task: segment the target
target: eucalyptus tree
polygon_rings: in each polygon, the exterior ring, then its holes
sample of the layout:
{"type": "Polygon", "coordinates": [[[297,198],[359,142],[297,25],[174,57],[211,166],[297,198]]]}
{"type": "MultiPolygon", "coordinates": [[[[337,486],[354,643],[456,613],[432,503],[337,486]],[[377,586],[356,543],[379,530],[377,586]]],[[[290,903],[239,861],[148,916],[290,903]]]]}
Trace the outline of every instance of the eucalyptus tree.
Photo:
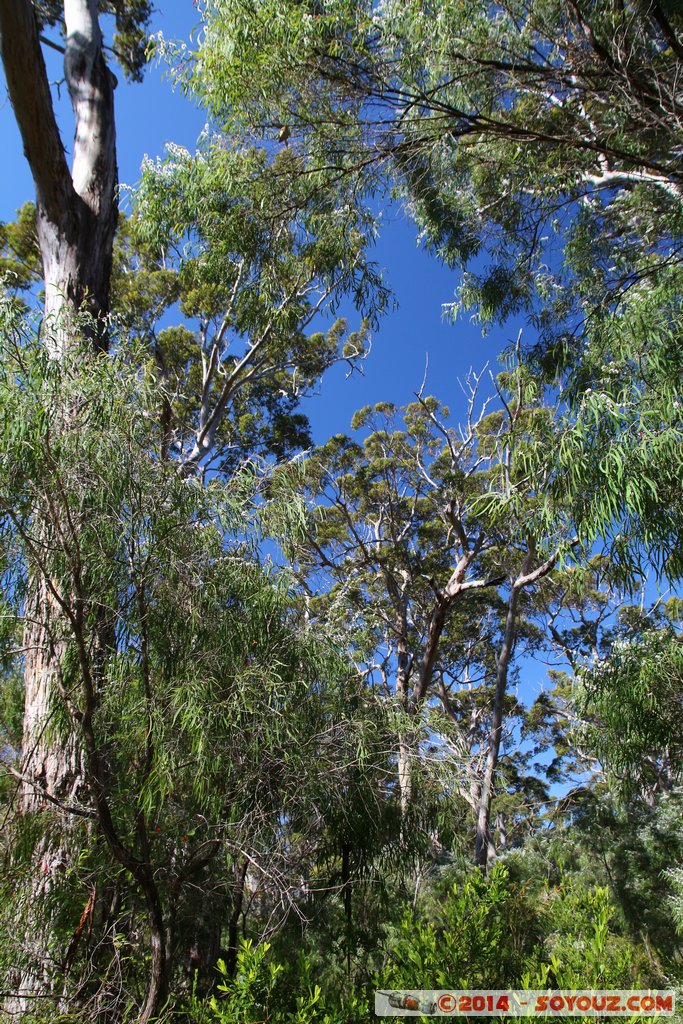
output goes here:
{"type": "MultiPolygon", "coordinates": [[[[146,168],[135,225],[140,243],[135,253],[121,245],[114,271],[114,239],[118,221],[113,74],[106,61],[100,14],[115,13],[119,32],[113,48],[133,78],[141,76],[149,7],[145,2],[97,4],[92,0],[39,4],[13,0],[0,11],[2,55],[9,92],[36,187],[35,234],[44,286],[44,313],[40,333],[47,359],[36,364],[45,378],[45,401],[39,418],[55,451],[82,440],[83,467],[67,467],[80,501],[91,453],[75,426],[83,426],[77,380],[81,363],[86,378],[100,358],[123,372],[128,360],[153,363],[158,398],[139,413],[164,424],[162,446],[152,449],[193,495],[194,478],[209,468],[229,473],[245,455],[266,451],[281,453],[305,438],[305,422],[294,413],[297,398],[339,354],[352,360],[362,353],[366,328],[346,339],[341,322],[325,332],[307,330],[315,316],[345,291],[354,293],[370,312],[382,305],[382,290],[363,256],[365,237],[361,211],[352,211],[342,232],[331,204],[323,199],[299,221],[297,196],[290,190],[288,216],[268,205],[269,187],[256,173],[259,156],[230,151],[223,140],[212,139],[194,159],[176,149],[165,164],[146,168]],[[64,71],[75,114],[74,164],[68,169],[40,44],[64,51],[64,71]],[[191,323],[161,336],[155,320],[178,299],[191,323]],[[50,391],[49,377],[63,373],[74,386],[50,391]],[[142,345],[126,346],[124,339],[145,329],[151,328],[142,345]],[[121,315],[118,323],[112,302],[114,283],[121,315]],[[47,37],[52,28],[62,32],[62,42],[47,37]],[[176,257],[172,268],[163,262],[171,249],[176,257]],[[181,252],[183,234],[195,247],[181,252]]],[[[47,457],[42,434],[33,440],[54,472],[54,481],[23,476],[27,491],[10,490],[18,505],[3,509],[11,522],[22,521],[20,564],[29,567],[20,612],[24,624],[25,710],[19,776],[23,834],[33,836],[34,860],[25,874],[27,888],[25,937],[29,943],[21,987],[22,1010],[31,998],[55,994],[69,957],[52,956],[63,930],[50,931],[52,880],[78,861],[74,817],[89,821],[110,856],[133,879],[145,905],[151,939],[152,979],[139,1003],[143,1020],[158,1012],[167,986],[171,940],[161,938],[159,905],[144,848],[133,852],[119,833],[107,801],[111,750],[91,735],[92,716],[108,697],[108,668],[126,646],[113,597],[84,596],[83,581],[100,564],[104,582],[121,567],[105,567],[72,522],[69,488],[61,480],[58,460],[47,457]],[[40,836],[40,825],[50,807],[58,816],[53,826],[40,836]]],[[[9,287],[22,287],[26,302],[36,263],[28,212],[21,225],[3,226],[2,248],[24,267],[9,287]]],[[[127,480],[129,452],[113,448],[111,470],[127,480]]],[[[154,530],[143,514],[135,543],[144,547],[154,530]]],[[[118,492],[104,504],[126,520],[126,502],[118,492]]],[[[147,474],[136,486],[149,488],[148,501],[155,497],[155,480],[147,474]]],[[[159,668],[142,647],[138,651],[152,673],[159,668]]],[[[15,354],[9,351],[7,369],[11,384],[15,354]]],[[[126,608],[130,593],[118,597],[126,608]]]]}
{"type": "MultiPolygon", "coordinates": [[[[113,254],[111,335],[113,349],[130,342],[155,371],[160,384],[159,416],[165,431],[164,456],[176,461],[182,474],[230,473],[244,458],[274,456],[282,458],[311,445],[307,421],[298,408],[301,398],[315,389],[323,372],[338,360],[353,370],[368,352],[371,326],[380,316],[389,298],[379,274],[365,253],[370,225],[364,215],[347,218],[346,231],[339,231],[331,206],[291,216],[302,200],[294,188],[290,192],[291,207],[286,211],[273,201],[273,178],[264,172],[263,154],[227,150],[222,139],[204,140],[196,154],[170,144],[166,159],[146,162],[129,217],[120,212],[113,254]],[[339,297],[346,292],[361,311],[356,331],[334,314],[339,297]]],[[[0,252],[7,290],[28,309],[41,279],[34,204],[24,204],[15,221],[0,225],[0,252]]]]}
{"type": "Polygon", "coordinates": [[[259,476],[248,467],[203,487],[178,473],[175,461],[163,457],[164,428],[158,417],[159,385],[155,370],[127,348],[109,358],[76,351],[57,363],[23,335],[17,313],[7,301],[3,308],[1,514],[7,603],[21,620],[26,589],[39,571],[58,612],[43,624],[50,643],[61,651],[44,736],[53,751],[72,741],[81,753],[80,771],[68,792],[47,792],[19,751],[3,750],[3,774],[41,798],[41,812],[21,816],[6,833],[13,861],[3,877],[2,962],[5,984],[20,997],[10,1008],[26,1012],[44,1000],[57,1011],[80,1013],[84,1019],[119,1020],[126,1007],[142,1022],[158,1017],[185,970],[200,969],[202,985],[221,950],[237,941],[229,926],[243,915],[246,875],[269,892],[274,907],[293,905],[313,851],[364,817],[368,855],[387,838],[381,833],[385,748],[381,719],[331,636],[310,627],[296,607],[291,576],[264,570],[258,558],[254,505],[258,500],[259,476]],[[53,407],[72,409],[68,424],[57,424],[45,411],[53,407]],[[38,898],[35,885],[36,848],[43,882],[38,898]],[[51,545],[44,544],[44,523],[50,527],[51,545]],[[36,834],[55,840],[36,847],[36,834]],[[103,622],[110,642],[102,647],[103,622]]]}
{"type": "Polygon", "coordinates": [[[240,449],[236,434],[242,433],[242,451],[257,452],[269,433],[272,452],[281,455],[307,439],[305,418],[295,412],[300,398],[316,387],[324,371],[336,360],[346,360],[352,369],[367,352],[370,326],[377,322],[388,300],[379,272],[366,254],[373,228],[369,212],[359,205],[343,209],[328,195],[309,202],[309,184],[287,168],[297,160],[285,151],[269,166],[263,152],[231,148],[222,136],[203,136],[195,155],[171,145],[166,160],[146,163],[136,194],[130,226],[132,243],[118,267],[115,281],[126,307],[127,331],[146,337],[161,374],[176,393],[168,422],[170,454],[180,463],[183,475],[208,469],[226,471],[240,449]],[[164,302],[152,304],[141,324],[136,296],[142,271],[170,289],[164,302]],[[349,331],[345,319],[329,319],[344,294],[362,314],[357,330],[349,331]],[[176,299],[185,322],[160,332],[155,327],[161,313],[176,299]]]}
{"type": "Polygon", "coordinates": [[[549,718],[554,747],[561,755],[551,769],[558,781],[568,781],[573,774],[582,776],[581,789],[589,776],[612,787],[623,807],[633,800],[653,807],[661,795],[675,789],[680,777],[680,731],[678,727],[679,678],[678,665],[682,601],[674,592],[649,603],[645,600],[652,587],[651,579],[643,582],[639,596],[623,586],[623,566],[603,554],[555,572],[539,587],[534,615],[538,628],[546,635],[553,665],[549,673],[554,686],[540,695],[531,714],[549,718]]]}
{"type": "MultiPolygon", "coordinates": [[[[117,217],[117,183],[114,104],[115,77],[107,63],[97,4],[90,0],[32,5],[28,0],[12,0],[0,10],[0,49],[8,90],[36,190],[37,233],[44,284],[43,335],[46,349],[56,362],[64,358],[84,334],[95,351],[106,349],[113,242],[117,217]],[[73,161],[70,169],[57,121],[42,46],[54,46],[64,53],[64,74],[74,114],[73,161]],[[64,43],[49,39],[46,34],[58,27],[64,43]]],[[[27,782],[22,793],[25,813],[36,813],[49,799],[72,801],[80,779],[80,753],[71,737],[56,749],[47,738],[52,693],[58,684],[59,662],[64,652],[47,627],[58,611],[46,579],[38,570],[25,601],[25,706],[23,740],[27,782]]],[[[117,15],[123,72],[139,78],[144,61],[143,41],[151,7],[143,1],[132,4],[110,4],[102,8],[117,15]]],[[[37,901],[47,886],[36,874],[30,886],[37,901]]],[[[52,839],[55,865],[61,861],[59,838],[52,839]]],[[[57,418],[68,416],[68,410],[54,411],[57,418]]],[[[48,548],[52,540],[46,532],[43,542],[48,548]]]]}
{"type": "Polygon", "coordinates": [[[644,549],[670,577],[680,575],[681,447],[679,326],[682,285],[683,187],[679,158],[683,123],[679,82],[683,57],[683,26],[679,5],[663,0],[626,5],[616,0],[595,5],[582,0],[410,3],[357,0],[278,3],[273,0],[209,0],[204,6],[206,31],[191,63],[185,60],[178,76],[195,84],[216,122],[269,144],[286,125],[289,148],[326,173],[330,189],[392,190],[414,217],[424,243],[461,272],[452,312],[469,308],[484,321],[525,312],[533,319],[541,342],[535,352],[546,372],[561,377],[579,422],[557,480],[563,500],[570,495],[581,531],[588,537],[608,531],[628,574],[644,549]],[[600,423],[600,450],[593,445],[595,423],[600,423]],[[631,446],[638,451],[634,462],[624,455],[631,446]]]}
{"type": "MultiPolygon", "coordinates": [[[[58,360],[76,340],[75,319],[83,306],[90,315],[85,328],[96,348],[106,347],[106,320],[109,310],[112,251],[117,216],[114,99],[115,78],[106,61],[96,5],[88,0],[66,4],[33,5],[26,0],[5,4],[0,15],[0,42],[7,85],[36,189],[37,231],[45,288],[45,342],[50,353],[58,360]],[[56,119],[41,43],[43,30],[58,25],[64,32],[64,47],[64,71],[75,118],[73,165],[70,170],[56,119]]],[[[70,755],[62,759],[52,756],[42,740],[42,728],[53,672],[39,622],[48,615],[49,596],[36,580],[35,611],[27,631],[25,749],[31,751],[35,773],[49,793],[62,787],[70,755]]],[[[139,41],[151,13],[146,3],[131,6],[119,5],[119,18],[124,21],[131,47],[124,47],[124,69],[137,78],[144,63],[139,41]]],[[[27,807],[34,802],[33,790],[26,792],[27,807]]]]}
{"type": "Polygon", "coordinates": [[[145,62],[144,41],[152,6],[144,0],[98,5],[91,0],[73,0],[32,4],[29,0],[14,0],[4,5],[0,17],[0,45],[8,90],[36,190],[38,234],[45,285],[45,342],[56,359],[74,342],[74,315],[85,307],[91,316],[86,329],[95,347],[106,348],[106,319],[109,312],[112,252],[117,216],[117,177],[114,104],[115,76],[108,65],[100,22],[100,13],[114,13],[118,31],[113,43],[125,75],[139,80],[145,62]],[[53,46],[64,53],[64,76],[73,108],[74,138],[72,165],[70,169],[54,109],[52,93],[41,46],[53,46]],[[63,43],[48,39],[44,33],[56,27],[63,36],[63,43]]]}
{"type": "MultiPolygon", "coordinates": [[[[370,431],[361,444],[341,435],[315,451],[305,464],[305,481],[314,499],[308,541],[292,553],[311,588],[309,612],[329,621],[352,621],[359,663],[397,709],[397,779],[402,812],[414,811],[421,798],[415,775],[425,734],[425,715],[435,700],[440,701],[455,737],[457,789],[471,808],[476,822],[475,858],[482,865],[495,855],[491,832],[491,808],[501,749],[509,676],[530,588],[552,572],[562,553],[571,553],[569,524],[557,508],[554,533],[542,534],[535,529],[545,502],[543,481],[528,477],[523,470],[523,449],[550,442],[555,430],[551,411],[538,402],[535,382],[522,367],[500,377],[501,410],[475,414],[476,386],[471,390],[469,419],[460,430],[446,424],[447,410],[434,398],[421,395],[400,414],[389,402],[357,412],[351,426],[370,431]],[[489,710],[481,706],[480,685],[491,684],[489,710]]],[[[440,731],[434,715],[429,729],[440,731]]]]}
{"type": "Polygon", "coordinates": [[[264,139],[286,124],[289,144],[317,160],[334,156],[330,175],[362,173],[385,166],[410,204],[430,243],[451,261],[466,262],[494,238],[495,260],[480,279],[470,276],[467,287],[487,313],[498,305],[514,309],[533,286],[548,291],[551,281],[543,232],[551,228],[551,218],[568,208],[571,225],[564,255],[589,295],[604,292],[606,306],[627,285],[677,265],[683,183],[677,156],[681,141],[681,102],[677,84],[683,58],[681,13],[674,4],[658,1],[627,7],[615,1],[595,6],[578,0],[504,0],[498,3],[375,4],[361,0],[279,4],[271,0],[209,0],[204,6],[206,31],[189,72],[214,116],[264,139]]]}
{"type": "MultiPolygon", "coordinates": [[[[429,398],[406,410],[406,432],[394,428],[395,409],[389,403],[360,411],[351,423],[354,428],[370,427],[371,431],[362,448],[342,437],[332,439],[312,456],[307,467],[307,482],[314,494],[320,488],[315,526],[309,556],[333,572],[345,598],[338,612],[344,617],[351,610],[362,632],[366,653],[378,652],[377,668],[387,695],[393,691],[402,710],[411,718],[419,716],[432,681],[439,648],[450,610],[462,593],[492,585],[474,569],[485,541],[476,534],[459,543],[456,528],[464,536],[460,509],[453,505],[450,542],[434,543],[430,532],[450,529],[441,516],[435,523],[438,502],[447,500],[430,481],[430,467],[443,438],[430,435],[430,415],[437,417],[440,405],[429,398]],[[438,583],[449,557],[458,564],[438,583]]],[[[417,737],[399,739],[398,778],[402,809],[406,812],[412,801],[412,752],[417,737]]],[[[471,432],[461,445],[460,462],[465,463],[475,435],[471,432]]],[[[334,602],[338,596],[333,587],[331,597],[334,602]]],[[[472,461],[464,473],[469,476],[472,461]]]]}

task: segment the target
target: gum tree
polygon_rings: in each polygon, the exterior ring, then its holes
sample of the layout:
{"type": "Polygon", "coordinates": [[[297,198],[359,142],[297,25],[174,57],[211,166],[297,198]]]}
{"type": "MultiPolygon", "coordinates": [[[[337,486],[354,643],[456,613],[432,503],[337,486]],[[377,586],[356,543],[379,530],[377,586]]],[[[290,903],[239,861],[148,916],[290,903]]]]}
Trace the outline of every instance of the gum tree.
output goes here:
{"type": "MultiPolygon", "coordinates": [[[[34,5],[27,0],[12,0],[0,10],[0,48],[8,90],[36,190],[36,221],[45,296],[42,334],[47,353],[58,363],[86,337],[93,350],[106,350],[113,243],[117,218],[117,178],[114,103],[115,78],[106,60],[97,4],[92,0],[68,0],[64,5],[52,3],[34,5]],[[69,168],[55,113],[42,46],[53,45],[64,54],[64,76],[73,108],[74,124],[73,159],[69,168]],[[64,42],[49,40],[44,33],[58,29],[64,42]]],[[[49,800],[76,802],[84,781],[80,754],[72,737],[60,745],[50,742],[48,726],[63,648],[48,624],[60,615],[45,577],[38,568],[26,595],[24,757],[23,809],[34,814],[49,800]]],[[[144,62],[141,44],[151,9],[144,2],[104,5],[117,16],[123,70],[138,79],[144,62]]],[[[44,844],[37,860],[42,862],[43,880],[35,879],[32,888],[37,899],[45,886],[45,876],[62,861],[60,841],[44,844]]],[[[48,549],[51,542],[49,526],[36,518],[35,528],[48,549]]],[[[29,991],[40,984],[35,977],[27,982],[29,991]]],[[[47,936],[33,934],[38,946],[47,936]]],[[[68,417],[68,410],[60,410],[56,418],[68,417]]]]}
{"type": "MultiPolygon", "coordinates": [[[[624,288],[678,263],[683,185],[678,157],[683,114],[677,84],[683,58],[681,13],[674,4],[655,0],[642,5],[592,4],[577,0],[504,0],[500,3],[374,4],[363,0],[278,4],[270,0],[210,0],[206,4],[207,31],[191,69],[213,116],[260,138],[272,138],[282,124],[288,126],[289,144],[328,166],[331,178],[355,174],[367,183],[375,173],[388,173],[410,206],[431,245],[446,258],[462,264],[478,253],[497,251],[483,275],[470,277],[465,290],[486,314],[520,305],[533,288],[553,292],[547,245],[553,217],[563,217],[568,233],[557,238],[575,282],[571,297],[579,302],[604,291],[607,306],[624,288]]],[[[568,296],[557,295],[554,313],[568,310],[568,296]]]]}
{"type": "MultiPolygon", "coordinates": [[[[254,155],[234,153],[219,138],[194,158],[177,150],[165,165],[147,168],[135,222],[138,249],[122,241],[114,268],[114,238],[118,220],[113,75],[106,62],[99,14],[115,12],[120,30],[114,44],[128,73],[139,78],[148,7],[143,3],[98,5],[92,0],[40,5],[14,0],[0,11],[3,59],[9,92],[36,187],[35,226],[46,299],[40,335],[46,359],[36,363],[46,380],[45,402],[38,416],[56,453],[73,443],[68,481],[60,482],[58,458],[46,455],[42,433],[35,443],[54,473],[38,483],[25,475],[26,493],[6,513],[21,537],[26,574],[21,613],[24,622],[25,704],[21,762],[17,768],[24,833],[33,835],[33,859],[27,877],[25,972],[15,980],[22,993],[17,1010],[62,985],[66,961],[54,952],[64,935],[49,916],[60,880],[77,859],[79,816],[88,821],[112,858],[142,892],[151,940],[151,976],[140,1010],[144,1020],[158,1012],[165,998],[174,943],[166,934],[170,909],[156,890],[146,849],[150,826],[144,808],[133,845],[122,834],[111,806],[113,753],[92,722],[109,699],[109,668],[122,649],[120,607],[131,595],[95,598],[84,583],[99,563],[105,582],[110,572],[80,536],[81,520],[72,512],[90,486],[84,437],[81,467],[76,467],[82,406],[76,379],[115,358],[130,335],[137,341],[126,357],[153,364],[159,400],[139,413],[163,424],[163,441],[157,453],[189,491],[206,468],[228,474],[242,458],[256,451],[282,453],[305,437],[305,422],[293,413],[298,398],[336,357],[353,359],[363,353],[365,331],[346,340],[341,322],[326,333],[306,328],[343,291],[352,292],[368,310],[380,308],[382,290],[364,259],[365,226],[355,210],[345,217],[347,232],[331,231],[337,211],[323,201],[305,220],[296,220],[300,202],[291,191],[288,212],[274,212],[254,155]],[[64,51],[64,72],[75,113],[74,165],[68,167],[54,112],[41,43],[64,51]],[[190,324],[156,335],[156,319],[179,299],[190,324]],[[48,378],[61,373],[74,386],[49,390],[48,378]],[[44,36],[52,27],[62,29],[63,43],[44,36]],[[48,810],[55,816],[51,828],[39,835],[48,810]],[[113,291],[119,307],[115,330],[111,321],[113,291]],[[183,234],[194,240],[191,255],[181,246],[183,234]],[[172,268],[164,261],[170,248],[176,257],[172,268]]],[[[90,930],[106,944],[108,887],[92,895],[90,930]]],[[[3,246],[30,244],[30,216],[21,227],[3,226],[3,246]]],[[[147,640],[137,644],[146,680],[157,670],[147,640]]],[[[118,449],[111,455],[125,481],[127,455],[118,449]]],[[[154,481],[147,476],[134,486],[149,487],[148,500],[155,499],[154,481]]],[[[153,525],[141,514],[142,534],[153,525]]],[[[111,510],[119,498],[103,499],[111,510]]],[[[29,285],[31,273],[14,284],[29,285]]]]}
{"type": "Polygon", "coordinates": [[[456,788],[471,809],[475,822],[475,859],[482,867],[496,857],[490,816],[498,772],[515,646],[527,629],[525,619],[534,602],[528,592],[553,571],[562,552],[567,556],[573,544],[562,516],[557,514],[553,534],[535,532],[538,510],[544,506],[543,485],[523,472],[523,450],[549,443],[554,432],[553,413],[538,402],[535,382],[521,368],[500,377],[501,411],[475,415],[476,386],[472,389],[468,422],[459,430],[446,422],[447,411],[435,398],[421,396],[400,414],[389,402],[357,412],[352,427],[369,431],[362,444],[340,435],[315,451],[306,464],[306,483],[314,500],[309,539],[295,555],[311,589],[310,610],[324,620],[354,622],[358,660],[386,700],[396,705],[396,748],[398,792],[403,815],[414,814],[423,796],[419,776],[426,730],[448,732],[455,759],[456,788]],[[477,689],[487,683],[487,703],[477,689]],[[433,709],[441,704],[442,718],[433,709]]]}
{"type": "Polygon", "coordinates": [[[519,0],[377,4],[360,0],[280,4],[274,0],[207,0],[207,31],[201,46],[179,74],[195,81],[215,121],[268,144],[286,126],[289,147],[327,174],[329,187],[392,191],[414,217],[424,244],[462,272],[452,313],[470,309],[484,321],[526,313],[540,337],[534,353],[545,372],[561,382],[579,426],[559,457],[567,472],[558,478],[559,500],[570,499],[581,533],[592,538],[607,532],[628,576],[645,550],[670,577],[681,573],[680,530],[681,433],[679,321],[682,284],[683,182],[680,165],[683,118],[679,83],[683,58],[683,26],[679,5],[663,0],[634,4],[572,0],[519,0]],[[595,422],[599,423],[600,446],[592,444],[595,422]],[[624,456],[635,447],[637,460],[624,456]]]}
{"type": "Polygon", "coordinates": [[[68,0],[63,5],[54,2],[33,4],[26,0],[14,0],[4,5],[0,17],[1,54],[9,93],[36,190],[37,224],[45,290],[45,342],[53,357],[59,359],[75,340],[74,315],[84,309],[90,314],[87,332],[96,348],[106,348],[106,320],[110,307],[110,282],[113,243],[117,218],[117,177],[114,93],[117,79],[107,63],[100,21],[100,13],[115,12],[119,34],[115,41],[125,74],[139,80],[144,62],[143,40],[151,9],[145,1],[99,5],[92,0],[68,0]],[[70,168],[56,119],[42,46],[52,45],[64,53],[64,75],[74,114],[73,156],[70,168]],[[47,39],[43,33],[57,28],[63,36],[63,43],[47,39]]]}

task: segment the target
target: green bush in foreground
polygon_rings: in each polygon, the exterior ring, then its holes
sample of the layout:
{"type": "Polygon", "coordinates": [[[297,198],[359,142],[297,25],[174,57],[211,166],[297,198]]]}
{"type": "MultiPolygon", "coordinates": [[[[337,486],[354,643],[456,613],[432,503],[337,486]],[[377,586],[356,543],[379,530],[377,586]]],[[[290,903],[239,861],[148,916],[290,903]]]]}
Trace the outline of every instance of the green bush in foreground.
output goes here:
{"type": "Polygon", "coordinates": [[[341,991],[323,992],[302,957],[286,964],[276,962],[267,943],[258,947],[244,940],[238,955],[235,977],[229,978],[224,963],[218,963],[221,980],[216,993],[207,1001],[192,999],[188,1011],[193,1024],[361,1024],[373,1016],[376,989],[481,988],[639,988],[663,984],[643,950],[629,938],[614,932],[615,911],[606,888],[559,887],[534,892],[528,884],[512,881],[505,866],[499,863],[488,878],[477,872],[441,895],[433,891],[429,906],[406,914],[395,929],[381,969],[341,991]]]}

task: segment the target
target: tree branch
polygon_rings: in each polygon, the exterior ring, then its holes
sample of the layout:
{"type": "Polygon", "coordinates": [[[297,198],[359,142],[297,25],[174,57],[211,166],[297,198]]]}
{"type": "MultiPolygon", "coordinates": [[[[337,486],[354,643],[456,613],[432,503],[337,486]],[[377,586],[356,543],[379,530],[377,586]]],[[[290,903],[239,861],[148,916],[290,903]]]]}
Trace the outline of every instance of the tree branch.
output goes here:
{"type": "Polygon", "coordinates": [[[29,786],[37,792],[42,798],[56,806],[60,809],[70,814],[90,819],[95,819],[96,815],[93,810],[74,804],[68,804],[61,801],[48,792],[44,787],[39,784],[32,778],[19,771],[5,761],[1,761],[0,767],[19,782],[29,786]]]}
{"type": "Polygon", "coordinates": [[[73,186],[54,112],[47,73],[41,48],[36,17],[30,0],[3,0],[0,4],[0,51],[5,72],[8,90],[22,139],[25,154],[35,183],[38,202],[52,222],[59,220],[64,210],[73,200],[73,186]]]}

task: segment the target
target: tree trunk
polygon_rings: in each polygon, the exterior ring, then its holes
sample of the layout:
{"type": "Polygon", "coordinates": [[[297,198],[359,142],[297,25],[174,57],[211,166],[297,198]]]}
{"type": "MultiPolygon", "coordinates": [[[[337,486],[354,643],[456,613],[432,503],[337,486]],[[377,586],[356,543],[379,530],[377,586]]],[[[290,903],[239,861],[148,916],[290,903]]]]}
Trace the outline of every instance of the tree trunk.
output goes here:
{"type": "Polygon", "coordinates": [[[145,1000],[139,1018],[139,1024],[148,1024],[149,1021],[157,1018],[163,1009],[168,998],[170,978],[172,936],[166,929],[162,907],[157,888],[153,881],[149,865],[144,865],[143,870],[145,876],[141,884],[148,910],[148,917],[150,933],[151,963],[150,975],[145,1000]]]}
{"type": "MultiPolygon", "coordinates": [[[[65,0],[66,46],[64,68],[75,117],[73,168],[69,173],[56,123],[33,9],[29,0],[4,0],[0,8],[0,39],[8,86],[36,186],[37,200],[37,224],[45,281],[44,343],[53,358],[62,360],[86,340],[100,348],[106,346],[113,244],[117,218],[116,192],[117,182],[113,94],[115,81],[104,60],[96,0],[65,0]]],[[[62,794],[72,778],[78,757],[61,745],[55,749],[45,738],[44,729],[61,651],[55,636],[59,615],[46,593],[45,581],[34,580],[35,613],[26,623],[26,686],[24,774],[40,782],[49,793],[62,794]]],[[[34,809],[39,796],[30,783],[23,796],[26,809],[34,809]]]]}
{"type": "MultiPolygon", "coordinates": [[[[395,624],[397,657],[396,692],[401,709],[406,717],[411,713],[410,688],[410,659],[407,643],[407,612],[405,596],[401,594],[397,599],[398,605],[395,624]]],[[[410,733],[406,732],[407,720],[401,722],[398,740],[397,765],[397,772],[400,806],[402,815],[406,814],[412,802],[412,745],[410,733]]]]}
{"type": "MultiPolygon", "coordinates": [[[[77,804],[85,783],[81,754],[73,732],[56,745],[49,727],[54,695],[58,688],[58,671],[65,640],[60,634],[62,614],[40,574],[35,572],[32,588],[34,599],[28,612],[24,643],[25,655],[25,707],[22,744],[24,781],[22,791],[22,812],[29,815],[51,806],[50,797],[66,804],[77,804]]],[[[48,874],[48,869],[44,864],[43,873],[48,874]]]]}
{"type": "Polygon", "coordinates": [[[475,845],[475,861],[478,866],[489,869],[496,855],[491,829],[490,819],[494,780],[499,758],[508,671],[513,652],[516,635],[517,615],[520,591],[514,584],[509,598],[503,642],[497,658],[496,675],[496,682],[487,756],[478,800],[475,845]]]}
{"type": "Polygon", "coordinates": [[[531,571],[535,555],[534,543],[530,540],[528,549],[519,574],[512,585],[509,598],[502,644],[496,660],[496,682],[487,756],[476,809],[475,861],[478,866],[489,870],[496,856],[491,827],[491,805],[495,777],[499,759],[504,711],[504,702],[507,686],[509,668],[513,655],[517,632],[519,600],[522,590],[550,573],[555,566],[558,556],[557,552],[535,570],[531,571]]]}
{"type": "MultiPolygon", "coordinates": [[[[419,719],[433,679],[441,641],[451,607],[467,590],[482,589],[500,584],[500,580],[466,580],[467,572],[479,553],[485,539],[482,533],[471,546],[465,545],[460,558],[445,588],[437,593],[430,617],[424,647],[417,669],[411,693],[411,670],[414,664],[408,653],[408,633],[407,602],[405,594],[399,595],[398,587],[389,585],[390,593],[398,607],[396,617],[397,663],[396,692],[402,708],[413,718],[419,728],[419,719]]],[[[415,756],[415,736],[410,734],[399,736],[398,755],[398,778],[402,813],[405,814],[413,799],[413,760],[415,756]]]]}
{"type": "Polygon", "coordinates": [[[535,559],[535,547],[533,540],[529,538],[527,551],[520,573],[513,583],[509,599],[503,641],[497,659],[495,695],[486,762],[478,800],[475,845],[475,861],[478,866],[489,870],[496,856],[491,827],[491,805],[495,775],[499,758],[505,697],[509,667],[512,658],[517,632],[519,598],[523,589],[537,582],[551,573],[558,561],[559,549],[535,569],[530,569],[535,559]]]}
{"type": "MultiPolygon", "coordinates": [[[[113,243],[117,220],[114,103],[115,80],[104,59],[96,0],[64,0],[66,39],[64,71],[74,113],[73,167],[69,170],[54,113],[35,12],[31,0],[2,0],[0,7],[0,47],[9,93],[36,188],[37,226],[45,283],[43,342],[52,358],[62,361],[84,344],[100,349],[106,347],[113,243]]],[[[69,841],[71,814],[66,808],[79,804],[85,783],[82,749],[75,731],[58,739],[49,722],[60,694],[59,680],[66,630],[63,614],[49,588],[40,564],[34,564],[25,616],[25,702],[21,807],[25,817],[58,807],[58,828],[38,844],[26,932],[31,964],[19,983],[22,996],[7,1008],[20,1013],[36,1006],[35,997],[61,989],[58,969],[42,965],[62,959],[50,956],[49,926],[41,916],[48,890],[72,860],[69,841]]],[[[41,509],[36,509],[33,533],[40,548],[51,532],[41,509]]],[[[67,411],[53,409],[57,430],[67,411]]]]}
{"type": "Polygon", "coordinates": [[[37,224],[45,284],[44,342],[54,358],[61,358],[85,336],[99,347],[106,347],[106,318],[108,314],[113,243],[117,220],[117,178],[114,107],[115,78],[104,59],[96,0],[64,0],[66,39],[64,71],[75,117],[72,167],[69,171],[56,120],[33,7],[30,0],[4,0],[0,8],[0,47],[10,96],[36,188],[37,224]],[[91,319],[89,323],[76,320],[81,310],[91,319]]]}

